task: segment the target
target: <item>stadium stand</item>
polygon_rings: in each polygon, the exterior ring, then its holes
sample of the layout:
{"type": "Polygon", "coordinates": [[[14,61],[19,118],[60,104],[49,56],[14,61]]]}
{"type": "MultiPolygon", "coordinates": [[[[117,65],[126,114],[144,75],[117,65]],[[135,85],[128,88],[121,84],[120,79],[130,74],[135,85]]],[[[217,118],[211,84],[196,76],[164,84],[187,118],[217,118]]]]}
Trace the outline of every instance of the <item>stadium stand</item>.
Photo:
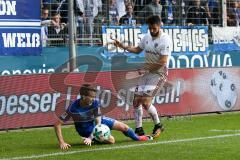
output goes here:
{"type": "MultiPolygon", "coordinates": [[[[172,0],[113,0],[109,1],[105,0],[75,0],[75,13],[76,19],[77,41],[77,45],[102,45],[101,30],[103,25],[120,25],[119,20],[127,13],[125,5],[131,3],[133,6],[133,15],[136,19],[136,25],[140,25],[144,24],[147,15],[158,14],[162,17],[163,24],[166,26],[183,26],[199,24],[200,25],[209,25],[209,36],[211,33],[211,26],[222,26],[223,22],[222,5],[222,0],[206,0],[202,1],[198,0],[178,0],[180,1],[172,0]],[[199,16],[204,16],[204,23],[199,21],[199,16]],[[196,8],[196,1],[199,1],[200,10],[196,8]],[[204,12],[204,14],[200,13],[204,12]]],[[[59,12],[60,16],[61,22],[67,24],[67,0],[42,0],[42,10],[49,9],[49,19],[52,19],[52,16],[59,12]]],[[[227,26],[239,26],[240,20],[240,4],[239,0],[227,0],[227,26]]],[[[45,31],[46,35],[45,42],[46,46],[58,46],[67,45],[67,28],[56,37],[55,33],[47,32],[45,31]],[[55,43],[57,39],[60,43],[55,43]],[[54,43],[50,42],[54,40],[54,43]]],[[[47,23],[48,27],[44,24],[45,30],[55,25],[52,23],[47,23]]],[[[211,41],[211,35],[210,37],[210,43],[211,41]]]]}

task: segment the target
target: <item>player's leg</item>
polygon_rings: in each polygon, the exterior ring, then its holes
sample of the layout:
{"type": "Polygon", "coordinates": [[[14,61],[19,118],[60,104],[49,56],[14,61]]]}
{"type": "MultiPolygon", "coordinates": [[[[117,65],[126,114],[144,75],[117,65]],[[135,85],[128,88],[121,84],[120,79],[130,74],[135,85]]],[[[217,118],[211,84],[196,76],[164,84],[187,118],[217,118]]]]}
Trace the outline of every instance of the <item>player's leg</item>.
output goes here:
{"type": "Polygon", "coordinates": [[[161,132],[164,130],[163,126],[160,122],[159,116],[155,106],[152,104],[152,100],[159,90],[164,84],[166,80],[166,79],[165,75],[160,75],[149,73],[147,74],[147,78],[148,76],[144,90],[144,93],[141,99],[141,103],[144,108],[145,109],[146,109],[153,121],[155,125],[152,134],[152,136],[155,138],[159,137],[161,132]]]}
{"type": "Polygon", "coordinates": [[[122,122],[116,120],[114,124],[112,129],[114,130],[121,131],[125,136],[129,137],[133,140],[138,141],[146,141],[154,139],[150,136],[144,136],[146,135],[138,136],[138,135],[134,133],[133,129],[131,128],[126,124],[122,122]]]}
{"type": "Polygon", "coordinates": [[[146,96],[142,98],[142,104],[144,108],[145,109],[146,109],[152,119],[154,123],[154,126],[152,134],[153,138],[156,138],[160,136],[161,132],[163,132],[164,129],[162,123],[160,121],[160,117],[159,119],[158,113],[155,107],[152,103],[152,99],[153,97],[146,96]]]}
{"type": "Polygon", "coordinates": [[[140,136],[145,134],[144,130],[143,129],[142,123],[143,113],[143,109],[141,103],[141,97],[143,93],[142,91],[143,91],[144,84],[146,80],[146,78],[144,74],[143,76],[139,78],[138,83],[136,87],[133,101],[134,112],[135,120],[135,133],[140,136]]]}
{"type": "Polygon", "coordinates": [[[125,124],[114,119],[104,116],[105,117],[102,117],[101,123],[107,125],[111,130],[115,130],[123,132],[123,134],[124,134],[129,137],[130,137],[135,140],[138,140],[138,136],[135,134],[131,128],[129,130],[129,127],[125,124]]]}
{"type": "Polygon", "coordinates": [[[135,123],[135,133],[139,135],[140,136],[145,134],[145,133],[142,126],[142,125],[143,109],[141,103],[138,102],[140,102],[140,98],[136,93],[134,96],[133,105],[134,109],[135,123]]]}
{"type": "Polygon", "coordinates": [[[108,126],[111,130],[115,130],[120,131],[126,136],[131,138],[132,139],[136,141],[145,141],[150,140],[153,138],[150,136],[139,136],[135,134],[132,128],[131,128],[127,125],[122,122],[120,122],[114,119],[107,117],[103,117],[102,120],[102,124],[104,124],[108,126]]]}

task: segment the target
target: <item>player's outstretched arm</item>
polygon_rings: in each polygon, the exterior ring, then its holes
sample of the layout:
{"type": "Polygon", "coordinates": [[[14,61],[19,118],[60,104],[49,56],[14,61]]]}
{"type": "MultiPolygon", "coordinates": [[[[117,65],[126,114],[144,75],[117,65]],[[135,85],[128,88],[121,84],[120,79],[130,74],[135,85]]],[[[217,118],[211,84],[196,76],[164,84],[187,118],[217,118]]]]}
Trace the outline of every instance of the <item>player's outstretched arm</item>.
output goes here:
{"type": "Polygon", "coordinates": [[[100,125],[101,123],[101,116],[97,116],[95,119],[95,125],[100,125]]]}
{"type": "Polygon", "coordinates": [[[59,119],[54,125],[55,132],[58,139],[59,145],[60,148],[64,150],[65,150],[71,147],[71,145],[65,142],[63,138],[62,133],[61,127],[62,123],[59,119]]]}
{"type": "Polygon", "coordinates": [[[115,39],[113,44],[117,47],[119,47],[132,53],[134,53],[138,54],[142,52],[144,50],[142,49],[138,46],[137,47],[124,45],[124,44],[117,40],[116,41],[115,39]]]}

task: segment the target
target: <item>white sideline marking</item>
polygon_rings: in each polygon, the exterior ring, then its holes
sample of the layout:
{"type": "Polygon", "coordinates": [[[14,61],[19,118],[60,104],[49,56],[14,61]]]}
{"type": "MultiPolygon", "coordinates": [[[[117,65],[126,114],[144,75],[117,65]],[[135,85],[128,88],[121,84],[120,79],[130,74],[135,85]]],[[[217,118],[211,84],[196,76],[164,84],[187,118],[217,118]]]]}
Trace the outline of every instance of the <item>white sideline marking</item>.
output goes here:
{"type": "Polygon", "coordinates": [[[217,129],[208,130],[211,132],[240,132],[240,130],[221,130],[217,129]]]}
{"type": "Polygon", "coordinates": [[[0,159],[1,160],[17,160],[30,159],[47,157],[63,155],[67,155],[79,153],[92,152],[108,150],[123,149],[142,146],[147,146],[161,144],[167,144],[183,142],[200,141],[198,140],[214,139],[230,137],[240,136],[240,132],[239,134],[229,134],[213,136],[205,137],[200,137],[184,139],[172,140],[167,141],[163,141],[148,143],[135,144],[120,146],[110,147],[106,147],[91,149],[87,149],[74,151],[62,152],[58,152],[46,154],[36,155],[19,157],[7,158],[0,159]]]}

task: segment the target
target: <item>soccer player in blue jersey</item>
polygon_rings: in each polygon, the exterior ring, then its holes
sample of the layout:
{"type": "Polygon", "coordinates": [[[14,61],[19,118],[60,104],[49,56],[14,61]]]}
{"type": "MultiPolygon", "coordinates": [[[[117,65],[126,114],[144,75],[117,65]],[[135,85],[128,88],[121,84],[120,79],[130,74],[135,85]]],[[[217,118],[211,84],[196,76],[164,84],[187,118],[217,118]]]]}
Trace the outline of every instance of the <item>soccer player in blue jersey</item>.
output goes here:
{"type": "MultiPolygon", "coordinates": [[[[100,104],[98,100],[96,100],[96,91],[97,91],[93,85],[87,84],[83,84],[80,89],[80,92],[81,98],[74,101],[67,109],[65,113],[60,116],[58,120],[55,124],[54,126],[56,134],[58,139],[59,145],[61,149],[67,149],[72,146],[71,145],[65,142],[61,131],[61,125],[65,122],[72,118],[74,122],[75,128],[78,133],[82,138],[83,136],[84,142],[85,144],[90,146],[93,140],[93,136],[92,134],[94,126],[99,124],[103,124],[107,125],[110,129],[120,131],[125,135],[133,140],[138,141],[145,141],[154,139],[150,136],[139,136],[135,134],[132,128],[122,122],[115,120],[111,118],[107,117],[101,115],[100,106],[100,104]]],[[[115,143],[115,138],[111,135],[108,140],[105,140],[104,143],[108,143],[111,144],[115,143]]]]}

